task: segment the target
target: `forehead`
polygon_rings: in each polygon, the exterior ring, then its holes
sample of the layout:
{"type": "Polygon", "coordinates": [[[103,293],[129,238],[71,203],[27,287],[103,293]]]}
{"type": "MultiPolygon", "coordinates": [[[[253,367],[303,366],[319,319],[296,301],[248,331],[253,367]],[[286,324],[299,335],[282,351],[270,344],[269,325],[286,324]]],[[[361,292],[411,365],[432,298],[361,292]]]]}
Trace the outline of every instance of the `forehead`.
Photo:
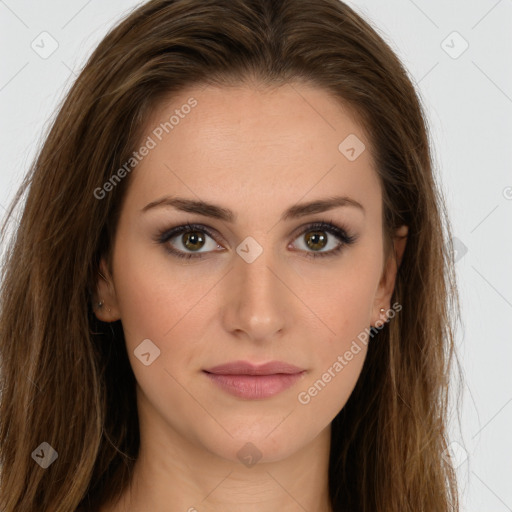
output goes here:
{"type": "Polygon", "coordinates": [[[297,201],[340,194],[350,195],[362,201],[366,195],[379,207],[380,186],[374,166],[368,139],[352,111],[327,92],[311,85],[289,83],[273,89],[251,86],[225,87],[191,87],[161,102],[154,109],[143,130],[142,144],[150,139],[152,148],[136,167],[129,193],[137,203],[154,201],[158,196],[176,194],[196,199],[212,199],[237,211],[239,205],[261,207],[266,201],[286,206],[297,201]]]}

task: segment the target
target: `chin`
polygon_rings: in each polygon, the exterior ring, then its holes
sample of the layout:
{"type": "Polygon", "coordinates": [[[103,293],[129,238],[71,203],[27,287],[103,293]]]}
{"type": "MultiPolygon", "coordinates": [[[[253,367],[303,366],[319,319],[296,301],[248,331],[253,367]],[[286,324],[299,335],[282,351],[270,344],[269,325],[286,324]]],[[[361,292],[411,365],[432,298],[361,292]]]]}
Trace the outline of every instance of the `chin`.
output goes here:
{"type": "Polygon", "coordinates": [[[276,462],[287,458],[297,451],[308,442],[308,437],[314,438],[314,433],[302,432],[300,436],[287,430],[276,428],[281,420],[273,421],[271,426],[266,425],[256,428],[252,424],[241,425],[234,431],[228,427],[225,429],[232,433],[233,438],[222,429],[222,433],[218,431],[209,433],[204,432],[200,434],[200,441],[209,452],[230,462],[251,467],[257,463],[276,462]]]}

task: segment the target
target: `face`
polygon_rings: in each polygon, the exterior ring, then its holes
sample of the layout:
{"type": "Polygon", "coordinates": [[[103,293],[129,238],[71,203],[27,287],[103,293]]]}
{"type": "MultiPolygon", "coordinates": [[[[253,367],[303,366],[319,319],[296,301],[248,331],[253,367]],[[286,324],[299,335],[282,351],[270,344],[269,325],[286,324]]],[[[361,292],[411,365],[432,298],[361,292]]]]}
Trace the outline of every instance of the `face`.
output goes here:
{"type": "MultiPolygon", "coordinates": [[[[389,309],[395,277],[395,262],[384,257],[382,225],[382,192],[372,159],[370,143],[353,115],[328,93],[312,86],[298,83],[269,90],[248,86],[233,88],[191,88],[159,105],[146,126],[140,163],[133,169],[114,244],[111,275],[102,260],[102,270],[112,283],[98,282],[98,295],[106,304],[96,315],[104,321],[122,320],[129,358],[136,378],[141,432],[161,431],[195,449],[238,462],[240,449],[251,442],[265,461],[278,460],[297,452],[329,428],[332,420],[346,403],[358,379],[368,349],[360,334],[384,317],[379,308],[389,309]],[[299,368],[289,375],[290,368],[267,368],[267,376],[241,375],[242,368],[226,369],[227,376],[204,371],[216,366],[241,361],[258,365],[278,361],[299,368]],[[335,197],[346,198],[328,204],[335,197]]],[[[403,245],[394,246],[399,258],[403,245]]]]}

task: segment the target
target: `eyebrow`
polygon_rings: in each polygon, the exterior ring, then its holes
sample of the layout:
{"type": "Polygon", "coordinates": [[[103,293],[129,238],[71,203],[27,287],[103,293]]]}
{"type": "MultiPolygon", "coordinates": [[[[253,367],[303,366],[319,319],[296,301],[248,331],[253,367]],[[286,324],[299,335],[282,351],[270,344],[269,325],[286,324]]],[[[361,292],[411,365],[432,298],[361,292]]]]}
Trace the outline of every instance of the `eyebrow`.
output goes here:
{"type": "MultiPolygon", "coordinates": [[[[140,212],[143,213],[161,207],[173,207],[178,210],[213,218],[232,223],[236,221],[237,216],[234,212],[226,208],[199,200],[194,200],[177,197],[171,197],[165,196],[146,205],[140,212]]],[[[360,203],[353,199],[346,196],[335,196],[294,205],[287,209],[281,216],[281,221],[289,220],[303,217],[312,214],[324,212],[339,207],[354,207],[365,213],[364,207],[360,203]]]]}

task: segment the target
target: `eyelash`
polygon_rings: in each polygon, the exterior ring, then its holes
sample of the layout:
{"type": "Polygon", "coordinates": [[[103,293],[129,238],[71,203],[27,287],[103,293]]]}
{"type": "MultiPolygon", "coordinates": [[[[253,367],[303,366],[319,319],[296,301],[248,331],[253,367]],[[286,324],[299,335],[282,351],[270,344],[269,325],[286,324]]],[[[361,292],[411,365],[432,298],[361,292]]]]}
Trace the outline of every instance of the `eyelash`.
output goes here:
{"type": "MultiPolygon", "coordinates": [[[[337,247],[329,251],[321,252],[316,252],[304,251],[306,256],[312,258],[336,256],[344,247],[352,244],[357,240],[357,236],[348,234],[346,229],[333,224],[332,221],[319,221],[307,225],[305,228],[298,236],[303,235],[311,231],[324,231],[333,235],[341,241],[337,247]]],[[[154,241],[159,244],[164,245],[167,252],[176,257],[186,259],[196,258],[198,259],[203,258],[203,255],[209,253],[185,253],[181,251],[173,249],[166,244],[169,240],[181,234],[189,232],[201,232],[206,234],[213,239],[216,239],[212,232],[205,226],[198,224],[193,224],[188,223],[169,229],[165,229],[156,234],[154,241]]]]}

